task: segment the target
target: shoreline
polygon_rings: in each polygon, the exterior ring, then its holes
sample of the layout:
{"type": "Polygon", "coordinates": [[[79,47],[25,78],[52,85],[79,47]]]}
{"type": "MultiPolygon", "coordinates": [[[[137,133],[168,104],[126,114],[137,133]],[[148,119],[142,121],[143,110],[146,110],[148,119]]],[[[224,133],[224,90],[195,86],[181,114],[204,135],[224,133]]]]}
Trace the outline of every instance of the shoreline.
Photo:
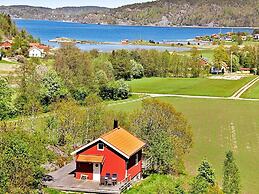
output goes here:
{"type": "Polygon", "coordinates": [[[209,29],[252,29],[250,30],[258,29],[259,27],[255,27],[241,26],[233,26],[225,27],[227,26],[218,27],[200,26],[195,25],[191,26],[184,25],[180,26],[176,25],[170,26],[164,26],[146,25],[133,25],[127,24],[129,25],[119,24],[114,24],[90,23],[85,23],[73,21],[57,20],[39,19],[18,18],[12,18],[12,20],[24,20],[41,21],[59,22],[62,23],[70,23],[86,25],[93,25],[110,26],[114,26],[137,27],[148,27],[165,28],[192,28],[209,29]]]}

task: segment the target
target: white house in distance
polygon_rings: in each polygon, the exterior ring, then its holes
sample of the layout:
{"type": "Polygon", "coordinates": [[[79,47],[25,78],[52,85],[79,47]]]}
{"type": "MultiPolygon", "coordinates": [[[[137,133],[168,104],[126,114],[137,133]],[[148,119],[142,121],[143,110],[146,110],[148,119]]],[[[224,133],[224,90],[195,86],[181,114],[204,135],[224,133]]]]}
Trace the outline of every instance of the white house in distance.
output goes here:
{"type": "Polygon", "coordinates": [[[45,56],[45,54],[44,49],[42,49],[35,47],[31,47],[29,50],[29,57],[44,58],[45,56]]]}

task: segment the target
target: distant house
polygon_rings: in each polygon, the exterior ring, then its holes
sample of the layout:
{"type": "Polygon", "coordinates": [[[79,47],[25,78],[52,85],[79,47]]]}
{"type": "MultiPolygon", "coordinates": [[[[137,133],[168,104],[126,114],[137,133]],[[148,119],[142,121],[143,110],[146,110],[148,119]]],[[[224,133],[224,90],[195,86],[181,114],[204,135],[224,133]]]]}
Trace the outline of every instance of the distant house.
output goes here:
{"type": "Polygon", "coordinates": [[[123,41],[122,39],[121,44],[125,45],[129,44],[129,40],[127,39],[124,40],[123,41]]]}
{"type": "Polygon", "coordinates": [[[10,41],[5,41],[1,43],[0,44],[0,48],[4,50],[7,50],[11,49],[12,46],[12,42],[10,41]]]}
{"type": "Polygon", "coordinates": [[[74,152],[70,154],[75,156],[76,167],[75,172],[75,179],[88,180],[98,182],[106,180],[115,180],[119,182],[123,182],[125,180],[131,180],[140,179],[142,176],[142,149],[145,145],[145,143],[124,129],[118,126],[118,124],[115,120],[113,130],[103,135],[99,138],[89,143],[74,151],[74,152]]]}
{"type": "Polygon", "coordinates": [[[254,34],[253,36],[255,40],[259,40],[259,34],[254,34]]]}
{"type": "Polygon", "coordinates": [[[45,57],[47,53],[48,53],[50,49],[49,46],[44,45],[39,43],[30,43],[29,46],[30,46],[29,53],[29,57],[34,57],[41,58],[45,57]]]}
{"type": "Polygon", "coordinates": [[[44,50],[36,47],[33,47],[29,49],[29,57],[34,58],[44,58],[45,57],[45,53],[44,50]]]}

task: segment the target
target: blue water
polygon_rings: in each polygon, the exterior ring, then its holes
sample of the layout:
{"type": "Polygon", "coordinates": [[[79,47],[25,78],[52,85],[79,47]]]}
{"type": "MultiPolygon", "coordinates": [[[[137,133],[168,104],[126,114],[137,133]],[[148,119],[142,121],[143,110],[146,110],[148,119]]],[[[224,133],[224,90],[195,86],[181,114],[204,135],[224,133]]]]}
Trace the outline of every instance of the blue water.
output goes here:
{"type": "MultiPolygon", "coordinates": [[[[143,40],[166,41],[182,41],[195,38],[196,36],[209,35],[220,32],[224,33],[232,31],[232,28],[196,28],[174,27],[164,27],[130,26],[103,25],[89,24],[85,24],[66,22],[47,21],[37,20],[27,20],[19,19],[15,21],[19,28],[24,28],[31,34],[35,37],[40,38],[42,42],[46,44],[53,45],[53,43],[49,43],[48,41],[57,37],[65,37],[72,38],[78,40],[89,40],[103,42],[119,42],[124,39],[135,40],[143,39],[143,40]]],[[[134,47],[142,48],[143,46],[128,46],[115,44],[113,45],[80,45],[81,49],[88,50],[90,46],[90,48],[100,48],[104,50],[109,49],[124,48],[134,49],[134,47]]],[[[233,31],[236,32],[240,31],[245,32],[251,32],[253,29],[239,28],[234,28],[233,31]]]]}

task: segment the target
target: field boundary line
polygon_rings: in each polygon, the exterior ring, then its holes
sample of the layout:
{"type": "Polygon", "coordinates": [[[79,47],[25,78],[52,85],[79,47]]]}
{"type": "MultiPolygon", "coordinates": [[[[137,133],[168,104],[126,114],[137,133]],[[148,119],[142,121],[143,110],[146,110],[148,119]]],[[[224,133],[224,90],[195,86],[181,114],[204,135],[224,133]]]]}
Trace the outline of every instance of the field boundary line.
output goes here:
{"type": "Polygon", "coordinates": [[[255,99],[243,98],[237,97],[239,98],[227,97],[211,96],[200,96],[186,95],[170,94],[161,94],[145,93],[132,93],[130,94],[142,95],[146,95],[154,98],[161,97],[178,97],[182,98],[199,99],[214,99],[231,100],[235,100],[252,101],[259,101],[259,99],[255,99]]]}

